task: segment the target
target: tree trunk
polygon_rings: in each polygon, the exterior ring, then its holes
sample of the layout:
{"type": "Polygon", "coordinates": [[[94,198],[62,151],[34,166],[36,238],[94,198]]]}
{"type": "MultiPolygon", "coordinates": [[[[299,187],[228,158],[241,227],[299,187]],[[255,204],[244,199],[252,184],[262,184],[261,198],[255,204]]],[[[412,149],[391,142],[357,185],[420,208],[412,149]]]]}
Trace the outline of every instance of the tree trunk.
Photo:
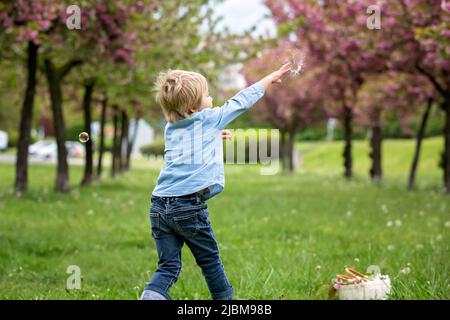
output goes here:
{"type": "Polygon", "coordinates": [[[287,148],[287,161],[288,169],[289,173],[293,173],[295,168],[294,167],[294,161],[293,157],[295,140],[295,131],[291,131],[288,133],[287,148]]]}
{"type": "Polygon", "coordinates": [[[84,118],[84,130],[90,138],[85,144],[85,162],[84,175],[80,185],[85,186],[91,185],[92,180],[93,166],[93,146],[91,136],[91,104],[93,91],[94,87],[94,81],[90,81],[85,84],[85,90],[83,102],[84,118]]]}
{"type": "Polygon", "coordinates": [[[101,114],[100,127],[100,133],[98,151],[99,155],[98,156],[97,177],[97,179],[100,179],[102,174],[102,165],[104,150],[104,129],[106,121],[107,100],[107,97],[105,92],[102,102],[101,114]]]}
{"type": "Polygon", "coordinates": [[[57,70],[49,58],[44,60],[45,68],[45,72],[48,82],[51,101],[51,105],[53,114],[54,129],[57,146],[57,157],[58,161],[57,166],[57,174],[55,186],[55,190],[58,192],[67,192],[69,189],[69,175],[67,157],[67,151],[65,145],[65,124],[64,126],[62,91],[61,89],[62,81],[72,68],[82,63],[82,60],[71,60],[58,69],[57,70]]]}
{"type": "Polygon", "coordinates": [[[118,120],[119,122],[118,115],[118,109],[117,105],[113,105],[113,123],[114,127],[113,142],[111,153],[112,157],[111,168],[111,177],[115,177],[115,176],[117,172],[117,160],[118,140],[118,120]]]}
{"type": "Polygon", "coordinates": [[[343,153],[344,161],[344,168],[345,170],[344,175],[347,179],[353,177],[352,148],[352,119],[353,117],[352,110],[349,106],[345,105],[343,107],[343,118],[344,138],[345,144],[343,153]]]}
{"type": "Polygon", "coordinates": [[[119,144],[119,168],[120,172],[124,172],[125,170],[126,154],[128,143],[128,128],[129,128],[127,112],[124,110],[122,110],[121,115],[121,132],[119,144]]]}
{"type": "Polygon", "coordinates": [[[426,109],[422,117],[421,125],[418,132],[416,140],[416,147],[414,155],[413,161],[410,172],[408,185],[408,189],[411,190],[414,188],[415,184],[417,168],[419,162],[422,143],[427,123],[432,106],[433,100],[431,97],[428,101],[426,109]]]}
{"type": "Polygon", "coordinates": [[[133,131],[132,137],[129,140],[127,144],[127,151],[126,158],[125,169],[126,171],[130,170],[131,160],[131,155],[137,136],[140,117],[139,115],[136,115],[133,131]]]}
{"type": "Polygon", "coordinates": [[[31,137],[31,132],[36,84],[37,63],[38,57],[38,49],[40,48],[31,41],[28,44],[27,71],[27,84],[25,92],[25,97],[22,108],[19,132],[19,139],[17,152],[16,169],[15,190],[18,192],[26,191],[28,182],[28,149],[31,137]]]}
{"type": "Polygon", "coordinates": [[[62,105],[61,80],[58,76],[58,74],[50,60],[46,59],[45,62],[45,71],[49,87],[53,117],[54,130],[57,146],[57,175],[55,185],[55,190],[59,192],[67,192],[69,189],[69,175],[67,157],[67,152],[65,144],[65,136],[64,138],[65,129],[62,105]]]}
{"type": "Polygon", "coordinates": [[[380,126],[375,126],[371,128],[372,130],[372,135],[370,141],[371,150],[370,155],[371,160],[372,158],[372,163],[370,171],[370,176],[373,182],[378,182],[382,180],[382,130],[380,126]]]}
{"type": "Polygon", "coordinates": [[[282,166],[282,170],[285,174],[288,170],[287,157],[287,137],[286,139],[287,134],[286,131],[282,130],[280,132],[281,136],[280,143],[281,141],[280,155],[280,159],[282,166]]]}
{"type": "Polygon", "coordinates": [[[444,185],[446,194],[449,195],[450,193],[450,94],[447,94],[443,103],[442,102],[442,107],[445,113],[445,119],[446,119],[444,131],[444,144],[445,142],[443,158],[444,180],[444,185]]]}

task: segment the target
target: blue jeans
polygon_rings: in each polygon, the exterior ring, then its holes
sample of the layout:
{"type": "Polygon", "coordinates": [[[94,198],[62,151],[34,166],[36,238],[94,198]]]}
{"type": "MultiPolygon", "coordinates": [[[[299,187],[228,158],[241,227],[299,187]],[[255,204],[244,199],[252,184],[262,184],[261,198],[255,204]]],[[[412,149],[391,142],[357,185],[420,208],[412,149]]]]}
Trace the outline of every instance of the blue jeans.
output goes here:
{"type": "Polygon", "coordinates": [[[168,291],[177,280],[181,270],[181,253],[184,242],[189,247],[197,263],[201,268],[213,299],[233,299],[233,289],[225,274],[223,265],[220,257],[217,243],[208,216],[207,206],[198,193],[185,196],[173,197],[159,197],[152,195],[150,215],[152,230],[152,236],[155,240],[159,258],[157,270],[144,289],[158,292],[169,300],[168,291]]]}

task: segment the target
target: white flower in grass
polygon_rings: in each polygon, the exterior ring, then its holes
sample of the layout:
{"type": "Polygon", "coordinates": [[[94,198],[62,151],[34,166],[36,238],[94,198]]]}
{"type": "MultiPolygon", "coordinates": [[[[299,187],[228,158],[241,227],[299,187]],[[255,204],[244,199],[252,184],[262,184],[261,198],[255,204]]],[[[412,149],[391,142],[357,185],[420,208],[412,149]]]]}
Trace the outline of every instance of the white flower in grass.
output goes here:
{"type": "Polygon", "coordinates": [[[316,269],[317,272],[321,271],[321,266],[319,265],[317,265],[315,269],[316,269]]]}
{"type": "Polygon", "coordinates": [[[392,227],[393,225],[393,223],[390,219],[387,223],[387,227],[392,227]]]}
{"type": "Polygon", "coordinates": [[[440,234],[436,236],[436,241],[441,241],[443,239],[443,235],[441,234],[440,234]]]}
{"type": "Polygon", "coordinates": [[[450,228],[450,221],[448,221],[445,223],[445,227],[450,228]]]}
{"type": "Polygon", "coordinates": [[[94,213],[95,212],[91,209],[90,208],[87,212],[88,215],[93,215],[94,213]]]}
{"type": "Polygon", "coordinates": [[[349,210],[346,212],[346,215],[349,219],[352,215],[352,212],[353,211],[349,210]]]}
{"type": "Polygon", "coordinates": [[[387,249],[388,251],[392,251],[395,250],[395,246],[393,245],[388,245],[387,249]]]}
{"type": "Polygon", "coordinates": [[[395,224],[398,228],[399,227],[402,225],[402,221],[399,219],[398,218],[395,222],[395,224]]]}
{"type": "Polygon", "coordinates": [[[419,250],[421,250],[425,247],[423,245],[419,243],[419,244],[416,245],[416,249],[419,250]]]}
{"type": "Polygon", "coordinates": [[[355,258],[354,261],[355,263],[359,263],[360,261],[360,259],[359,258],[355,258]]]}

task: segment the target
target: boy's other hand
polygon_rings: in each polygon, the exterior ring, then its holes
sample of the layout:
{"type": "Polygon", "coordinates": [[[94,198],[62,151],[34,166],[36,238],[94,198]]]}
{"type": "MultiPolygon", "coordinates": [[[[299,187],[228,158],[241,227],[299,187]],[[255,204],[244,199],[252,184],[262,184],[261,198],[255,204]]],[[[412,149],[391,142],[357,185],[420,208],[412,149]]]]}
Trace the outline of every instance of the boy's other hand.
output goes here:
{"type": "Polygon", "coordinates": [[[221,134],[222,139],[226,139],[230,140],[232,139],[232,135],[231,131],[227,130],[223,130],[222,129],[221,134]]]}

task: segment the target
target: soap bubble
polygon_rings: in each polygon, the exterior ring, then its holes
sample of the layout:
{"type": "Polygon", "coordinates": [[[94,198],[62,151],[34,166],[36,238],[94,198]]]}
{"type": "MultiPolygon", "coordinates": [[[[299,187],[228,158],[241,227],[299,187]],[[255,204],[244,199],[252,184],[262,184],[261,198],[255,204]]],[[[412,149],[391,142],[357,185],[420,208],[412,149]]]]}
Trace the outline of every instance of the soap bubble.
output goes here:
{"type": "Polygon", "coordinates": [[[290,77],[295,77],[302,73],[304,68],[305,62],[305,55],[303,51],[299,49],[290,49],[292,50],[287,50],[282,56],[281,58],[284,63],[291,63],[291,69],[289,73],[290,77]]]}
{"type": "Polygon", "coordinates": [[[89,139],[89,134],[85,132],[83,132],[79,134],[79,138],[80,142],[85,143],[88,141],[89,141],[90,137],[89,139]]]}

